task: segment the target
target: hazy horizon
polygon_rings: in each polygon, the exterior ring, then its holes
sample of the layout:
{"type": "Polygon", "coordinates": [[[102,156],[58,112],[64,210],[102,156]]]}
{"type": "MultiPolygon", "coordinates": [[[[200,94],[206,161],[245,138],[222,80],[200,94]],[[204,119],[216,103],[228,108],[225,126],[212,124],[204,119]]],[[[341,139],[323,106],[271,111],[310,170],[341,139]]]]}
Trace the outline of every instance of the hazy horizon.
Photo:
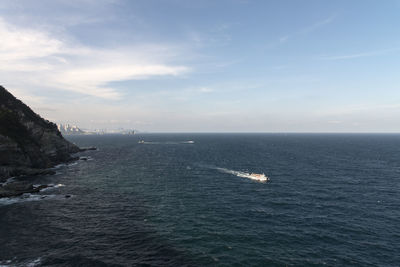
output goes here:
{"type": "Polygon", "coordinates": [[[260,1],[242,0],[220,1],[187,1],[175,0],[163,1],[85,0],[23,1],[1,1],[0,6],[0,57],[3,63],[0,69],[1,84],[43,117],[56,123],[67,123],[88,129],[135,129],[145,132],[190,132],[313,133],[400,133],[400,79],[398,62],[400,58],[399,12],[400,0],[376,1],[260,1]]]}

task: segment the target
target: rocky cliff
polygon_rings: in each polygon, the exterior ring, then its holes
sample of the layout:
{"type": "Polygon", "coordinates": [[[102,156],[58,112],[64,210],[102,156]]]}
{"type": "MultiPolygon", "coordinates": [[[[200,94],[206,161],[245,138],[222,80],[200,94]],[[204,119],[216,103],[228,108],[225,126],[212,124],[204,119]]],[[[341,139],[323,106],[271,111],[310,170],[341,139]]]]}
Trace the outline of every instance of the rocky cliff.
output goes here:
{"type": "Polygon", "coordinates": [[[3,87],[0,85],[0,181],[12,176],[21,175],[37,174],[45,172],[45,169],[53,166],[57,164],[71,160],[70,154],[81,151],[78,147],[64,139],[54,123],[47,121],[42,118],[21,101],[17,99],[3,87]]]}

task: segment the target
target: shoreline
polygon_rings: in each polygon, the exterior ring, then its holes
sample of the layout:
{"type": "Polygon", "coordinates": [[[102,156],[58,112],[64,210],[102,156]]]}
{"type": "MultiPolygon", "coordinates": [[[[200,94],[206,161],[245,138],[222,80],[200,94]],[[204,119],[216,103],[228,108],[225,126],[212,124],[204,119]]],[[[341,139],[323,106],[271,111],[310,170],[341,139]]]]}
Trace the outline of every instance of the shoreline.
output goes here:
{"type": "MultiPolygon", "coordinates": [[[[2,166],[2,171],[6,173],[13,174],[8,176],[3,177],[0,181],[0,198],[17,197],[22,195],[26,193],[37,193],[44,189],[48,187],[48,185],[40,185],[36,186],[28,180],[31,177],[49,175],[55,175],[56,173],[55,169],[58,165],[63,164],[67,164],[72,162],[76,162],[80,160],[87,161],[89,157],[71,156],[71,158],[66,161],[58,162],[51,167],[47,168],[30,168],[18,166],[2,166]]],[[[75,154],[87,151],[99,150],[95,147],[81,147],[77,153],[73,153],[75,154]]]]}

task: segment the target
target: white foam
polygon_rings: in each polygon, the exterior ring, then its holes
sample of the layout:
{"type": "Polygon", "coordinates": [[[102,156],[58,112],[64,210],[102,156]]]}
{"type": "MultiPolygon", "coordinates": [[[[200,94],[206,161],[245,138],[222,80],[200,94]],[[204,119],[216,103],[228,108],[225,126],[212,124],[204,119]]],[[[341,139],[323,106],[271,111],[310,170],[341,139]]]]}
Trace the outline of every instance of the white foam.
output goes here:
{"type": "Polygon", "coordinates": [[[67,164],[63,163],[56,165],[51,169],[55,170],[53,169],[58,169],[62,167],[67,166],[67,164]]]}
{"type": "Polygon", "coordinates": [[[64,196],[66,195],[62,195],[48,194],[49,195],[37,194],[26,193],[22,195],[15,197],[10,197],[0,198],[0,206],[4,206],[19,203],[30,202],[35,201],[48,200],[50,199],[54,200],[58,200],[67,199],[72,197],[72,195],[68,195],[69,197],[64,196]]]}
{"type": "Polygon", "coordinates": [[[12,263],[12,260],[3,260],[5,261],[0,261],[0,267],[8,267],[12,265],[8,265],[12,263]]]}
{"type": "Polygon", "coordinates": [[[27,193],[24,194],[16,197],[10,197],[0,198],[0,205],[8,205],[12,204],[25,202],[42,200],[42,199],[54,197],[54,195],[42,195],[27,193]]]}
{"type": "Polygon", "coordinates": [[[9,183],[13,182],[15,179],[15,177],[12,177],[8,178],[5,182],[1,183],[0,182],[0,186],[3,186],[8,184],[9,183]]]}
{"type": "Polygon", "coordinates": [[[75,161],[71,163],[62,163],[57,165],[50,169],[54,170],[59,169],[63,167],[73,166],[79,164],[77,163],[79,162],[75,161]]]}
{"type": "MultiPolygon", "coordinates": [[[[46,191],[56,188],[64,187],[65,185],[60,183],[58,184],[49,184],[48,187],[41,189],[40,192],[46,191]]],[[[34,185],[34,187],[37,187],[41,185],[39,185],[34,185]]]]}
{"type": "Polygon", "coordinates": [[[36,259],[30,262],[29,263],[28,261],[26,266],[28,267],[32,267],[37,266],[41,264],[41,259],[40,257],[36,259]]]}
{"type": "Polygon", "coordinates": [[[60,183],[58,184],[48,184],[48,187],[44,189],[51,188],[55,188],[64,187],[65,185],[60,183]]]}
{"type": "Polygon", "coordinates": [[[20,262],[17,261],[16,258],[14,260],[10,260],[0,261],[0,267],[31,267],[40,266],[41,262],[41,258],[40,257],[38,258],[33,260],[20,262]]]}

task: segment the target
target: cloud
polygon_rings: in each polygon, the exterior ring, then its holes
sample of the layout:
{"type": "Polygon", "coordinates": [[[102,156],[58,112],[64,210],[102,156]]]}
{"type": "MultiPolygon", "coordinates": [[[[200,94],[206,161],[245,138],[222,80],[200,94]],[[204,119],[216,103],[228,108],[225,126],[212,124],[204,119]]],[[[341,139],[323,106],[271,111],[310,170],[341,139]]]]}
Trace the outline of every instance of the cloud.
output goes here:
{"type": "Polygon", "coordinates": [[[199,91],[202,93],[210,93],[214,91],[214,89],[209,87],[203,87],[199,88],[199,91]]]}
{"type": "Polygon", "coordinates": [[[332,22],[336,17],[335,15],[331,15],[331,16],[325,19],[315,22],[315,23],[300,30],[295,34],[297,34],[301,35],[302,34],[306,34],[314,31],[332,22]]]}
{"type": "Polygon", "coordinates": [[[267,46],[268,48],[272,48],[285,43],[294,38],[298,36],[306,35],[319,29],[332,22],[333,22],[336,17],[335,15],[331,15],[331,16],[325,19],[316,22],[311,25],[307,26],[296,31],[290,34],[286,34],[281,36],[277,41],[267,46]]]}
{"type": "Polygon", "coordinates": [[[110,99],[117,99],[121,97],[120,93],[114,88],[109,86],[109,82],[139,79],[148,79],[155,76],[177,76],[189,71],[188,66],[175,65],[167,63],[177,54],[175,47],[149,44],[136,45],[127,47],[97,48],[82,45],[72,41],[66,36],[55,36],[51,33],[40,30],[18,27],[8,23],[0,17],[0,35],[2,39],[0,43],[0,74],[4,87],[10,85],[23,91],[36,86],[54,89],[71,91],[76,93],[110,99]]]}
{"type": "MultiPolygon", "coordinates": [[[[0,45],[0,60],[8,65],[19,61],[31,59],[36,59],[50,56],[61,52],[62,42],[49,36],[46,33],[27,29],[21,29],[7,23],[0,17],[0,34],[2,37],[2,41],[0,45]]],[[[1,66],[4,68],[7,66],[1,66]]]]}
{"type": "Polygon", "coordinates": [[[206,31],[201,32],[197,30],[190,28],[187,29],[187,36],[189,40],[194,46],[199,47],[220,47],[229,45],[232,41],[232,37],[230,33],[230,30],[233,24],[224,23],[216,25],[212,28],[206,31]]]}

